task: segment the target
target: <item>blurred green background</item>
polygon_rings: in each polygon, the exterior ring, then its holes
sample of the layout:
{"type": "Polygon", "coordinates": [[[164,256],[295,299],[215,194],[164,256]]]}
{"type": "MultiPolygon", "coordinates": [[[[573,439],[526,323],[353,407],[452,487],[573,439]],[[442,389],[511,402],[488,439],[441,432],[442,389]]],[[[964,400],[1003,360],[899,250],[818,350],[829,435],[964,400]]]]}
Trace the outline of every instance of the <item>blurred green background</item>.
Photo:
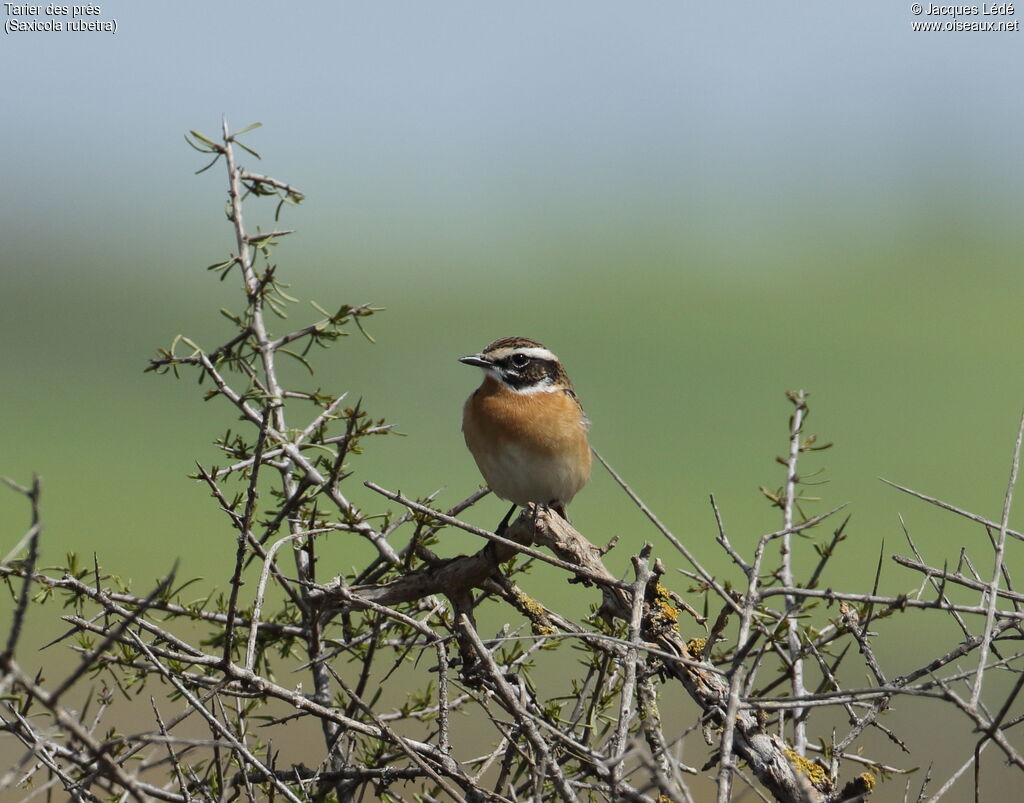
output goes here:
{"type": "MultiPolygon", "coordinates": [[[[11,34],[0,52],[5,77],[2,312],[4,432],[0,473],[25,482],[33,471],[44,477],[45,564],[75,549],[145,587],[180,558],[182,572],[222,585],[230,575],[234,537],[203,488],[185,478],[196,462],[219,462],[210,442],[233,418],[220,402],[203,403],[194,382],[142,375],[148,357],[180,331],[212,349],[230,330],[216,310],[241,307],[237,286],[203,271],[233,249],[220,167],[195,177],[203,159],[181,140],[191,127],[215,136],[223,113],[234,128],[263,121],[245,140],[267,158],[246,165],[291,183],[308,195],[282,222],[299,232],[276,249],[280,273],[297,297],[330,306],[371,302],[387,309],[366,324],[377,344],[355,336],[316,357],[316,385],[351,394],[408,436],[376,440],[354,464],[356,477],[454,504],[480,482],[459,434],[460,404],[480,378],[455,360],[500,336],[519,334],[543,341],[564,360],[593,423],[592,442],[707,565],[723,572],[708,495],[715,494],[734,545],[745,548],[780,522],[757,488],[782,483],[790,388],[811,391],[810,430],[836,446],[807,460],[828,479],[814,512],[848,501],[852,536],[830,585],[864,589],[881,549],[904,552],[899,512],[928,560],[938,564],[966,545],[988,573],[984,534],[882,485],[884,476],[998,520],[1024,391],[1021,326],[1024,103],[1020,103],[1021,33],[911,34],[909,6],[882,2],[690,8],[673,3],[479,4],[475,3],[179,4],[104,3],[102,17],[118,19],[118,34],[11,34]]],[[[656,535],[601,470],[571,508],[575,524],[597,543],[619,534],[624,543],[608,560],[624,572],[629,552],[656,535]]],[[[2,494],[0,516],[7,545],[23,533],[28,511],[14,494],[2,494]]],[[[886,567],[882,585],[891,592],[915,588],[918,580],[886,567]]],[[[469,518],[494,525],[503,506],[488,498],[469,518]]],[[[316,313],[306,305],[279,327],[308,322],[316,313]]],[[[369,491],[351,490],[368,509],[384,509],[369,491]]],[[[474,546],[452,534],[453,552],[474,546]]],[[[270,223],[267,207],[250,219],[270,223]]]]}

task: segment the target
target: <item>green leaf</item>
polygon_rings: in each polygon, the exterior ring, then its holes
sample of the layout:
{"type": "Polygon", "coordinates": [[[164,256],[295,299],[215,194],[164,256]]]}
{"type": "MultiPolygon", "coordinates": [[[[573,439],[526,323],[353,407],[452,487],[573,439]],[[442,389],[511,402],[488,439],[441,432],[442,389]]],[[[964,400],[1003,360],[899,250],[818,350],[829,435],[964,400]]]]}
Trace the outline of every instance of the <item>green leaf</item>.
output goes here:
{"type": "Polygon", "coordinates": [[[189,131],[193,137],[209,147],[215,149],[219,147],[216,143],[206,137],[194,129],[189,131]]]}
{"type": "Polygon", "coordinates": [[[236,139],[235,143],[244,150],[256,157],[258,159],[262,159],[261,155],[257,152],[236,139]]]}
{"type": "Polygon", "coordinates": [[[218,153],[210,162],[203,167],[193,173],[198,175],[204,172],[212,167],[219,159],[221,155],[218,153]]]}

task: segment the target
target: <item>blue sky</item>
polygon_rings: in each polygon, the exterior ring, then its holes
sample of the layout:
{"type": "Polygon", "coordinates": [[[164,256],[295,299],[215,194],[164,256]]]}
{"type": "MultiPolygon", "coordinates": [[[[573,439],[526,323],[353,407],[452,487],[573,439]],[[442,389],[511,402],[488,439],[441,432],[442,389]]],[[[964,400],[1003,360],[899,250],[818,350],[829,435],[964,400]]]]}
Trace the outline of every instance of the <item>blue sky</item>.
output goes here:
{"type": "Polygon", "coordinates": [[[57,221],[71,231],[91,231],[113,218],[158,230],[160,214],[190,201],[190,158],[179,137],[187,128],[213,129],[223,113],[237,127],[262,119],[259,145],[272,152],[294,151],[286,169],[337,214],[350,214],[372,229],[386,216],[411,217],[441,230],[452,213],[494,235],[496,218],[529,220],[595,205],[608,213],[674,221],[681,216],[710,226],[726,212],[739,222],[771,224],[778,205],[829,202],[841,214],[876,214],[943,193],[1002,214],[1024,179],[1021,33],[912,34],[909,2],[692,4],[408,2],[370,3],[103,2],[99,19],[117,19],[118,33],[14,33],[2,47],[7,154],[1,213],[39,237],[42,221],[57,221]]]}

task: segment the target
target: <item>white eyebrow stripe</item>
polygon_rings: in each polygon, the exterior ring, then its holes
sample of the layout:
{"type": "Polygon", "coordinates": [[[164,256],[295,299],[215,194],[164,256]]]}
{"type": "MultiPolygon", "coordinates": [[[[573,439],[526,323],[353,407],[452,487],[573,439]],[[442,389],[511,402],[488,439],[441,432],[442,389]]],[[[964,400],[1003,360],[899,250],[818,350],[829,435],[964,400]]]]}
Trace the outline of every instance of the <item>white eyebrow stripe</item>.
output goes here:
{"type": "Polygon", "coordinates": [[[502,348],[491,353],[491,357],[496,360],[505,358],[514,354],[520,354],[526,357],[558,362],[558,358],[548,349],[539,347],[502,348]]]}

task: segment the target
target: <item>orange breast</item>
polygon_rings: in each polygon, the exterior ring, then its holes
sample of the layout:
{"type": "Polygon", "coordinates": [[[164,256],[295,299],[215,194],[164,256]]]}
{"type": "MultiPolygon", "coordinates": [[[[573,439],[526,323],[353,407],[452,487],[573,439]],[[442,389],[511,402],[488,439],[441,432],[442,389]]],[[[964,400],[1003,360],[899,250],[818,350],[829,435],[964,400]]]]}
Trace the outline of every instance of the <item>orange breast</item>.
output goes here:
{"type": "Polygon", "coordinates": [[[509,442],[541,454],[576,452],[584,448],[589,452],[586,435],[588,424],[578,403],[569,395],[560,391],[523,394],[509,390],[488,376],[483,384],[468,398],[464,415],[464,428],[467,423],[483,439],[496,445],[509,442]]]}
{"type": "Polygon", "coordinates": [[[489,377],[466,401],[463,418],[463,430],[467,444],[488,484],[497,495],[521,505],[531,502],[567,504],[590,477],[591,456],[587,435],[588,424],[576,400],[562,391],[517,394],[489,377]]]}

